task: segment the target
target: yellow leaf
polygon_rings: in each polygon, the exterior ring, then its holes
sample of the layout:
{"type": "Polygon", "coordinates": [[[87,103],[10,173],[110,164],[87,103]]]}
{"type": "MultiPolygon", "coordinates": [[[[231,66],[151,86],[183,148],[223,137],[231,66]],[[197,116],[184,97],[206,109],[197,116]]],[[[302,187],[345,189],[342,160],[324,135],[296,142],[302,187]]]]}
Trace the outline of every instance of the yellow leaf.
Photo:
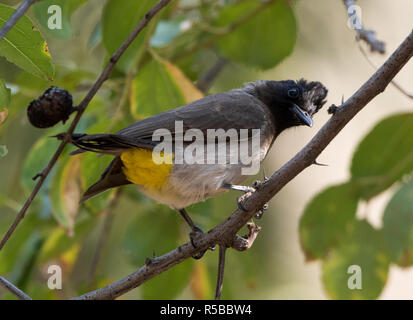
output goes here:
{"type": "Polygon", "coordinates": [[[163,60],[166,68],[172,76],[180,89],[187,103],[203,98],[203,93],[198,89],[194,85],[185,75],[178,67],[167,61],[163,60]]]}
{"type": "Polygon", "coordinates": [[[195,299],[200,300],[211,299],[212,292],[208,277],[208,273],[206,265],[203,261],[198,261],[195,265],[192,272],[190,285],[191,291],[195,298],[195,299]]]}
{"type": "Polygon", "coordinates": [[[8,115],[8,110],[5,108],[4,110],[0,112],[0,124],[2,124],[4,122],[8,115]]]}
{"type": "Polygon", "coordinates": [[[76,261],[78,254],[80,250],[80,245],[79,243],[75,243],[72,247],[65,251],[60,257],[60,261],[62,266],[64,266],[64,269],[66,273],[70,273],[76,261]]]}
{"type": "Polygon", "coordinates": [[[80,157],[72,157],[69,161],[65,167],[61,177],[61,187],[60,189],[63,206],[65,210],[68,221],[68,235],[73,237],[74,226],[79,207],[79,203],[81,196],[81,188],[80,165],[80,157]]]}

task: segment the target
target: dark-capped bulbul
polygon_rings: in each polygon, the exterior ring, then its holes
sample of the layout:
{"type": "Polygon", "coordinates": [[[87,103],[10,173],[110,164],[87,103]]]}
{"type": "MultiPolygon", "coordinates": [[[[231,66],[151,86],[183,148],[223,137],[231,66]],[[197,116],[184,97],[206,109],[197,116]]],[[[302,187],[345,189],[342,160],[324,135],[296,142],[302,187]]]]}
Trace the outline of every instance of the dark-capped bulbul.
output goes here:
{"type": "Polygon", "coordinates": [[[114,159],[103,173],[99,180],[86,191],[82,199],[84,201],[108,189],[132,183],[137,185],[140,191],[152,198],[180,212],[193,230],[198,230],[184,209],[188,206],[231,189],[243,190],[236,187],[249,175],[243,172],[247,165],[240,160],[242,153],[239,147],[236,155],[227,150],[223,161],[209,161],[207,152],[220,143],[229,146],[231,138],[237,138],[236,142],[247,141],[247,150],[255,152],[247,157],[253,161],[262,162],[279,134],[290,127],[303,125],[311,127],[313,123],[312,117],[324,104],[328,90],[319,82],[310,82],[303,79],[297,81],[288,80],[282,81],[265,80],[248,83],[242,88],[207,96],[191,103],[136,122],[116,133],[92,134],[74,134],[71,142],[81,149],[74,153],[89,151],[113,155],[114,159]],[[170,131],[169,141],[172,145],[172,151],[156,151],[159,144],[168,142],[166,136],[159,136],[170,131]],[[213,139],[208,139],[208,134],[211,130],[220,131],[226,138],[220,140],[220,136],[213,139]],[[258,132],[259,142],[258,151],[252,149],[253,131],[258,132]],[[206,135],[204,141],[194,147],[194,139],[200,134],[206,135]],[[199,153],[188,162],[183,155],[195,153],[199,153]],[[170,160],[162,163],[155,161],[161,156],[170,160]],[[241,130],[247,130],[248,134],[242,137],[241,130]],[[184,140],[189,132],[191,140],[184,140]]]}

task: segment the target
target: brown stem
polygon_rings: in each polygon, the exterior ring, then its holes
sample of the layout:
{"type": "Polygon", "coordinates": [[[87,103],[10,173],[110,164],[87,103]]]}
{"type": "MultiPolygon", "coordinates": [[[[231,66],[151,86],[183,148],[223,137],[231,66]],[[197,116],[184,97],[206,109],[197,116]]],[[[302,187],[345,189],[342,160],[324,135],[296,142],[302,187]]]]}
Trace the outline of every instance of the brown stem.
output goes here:
{"type": "Polygon", "coordinates": [[[208,70],[203,74],[200,77],[196,85],[199,90],[205,94],[208,92],[211,86],[217,77],[223,69],[227,64],[228,60],[224,58],[218,58],[218,61],[208,70]]]}
{"type": "Polygon", "coordinates": [[[270,6],[274,4],[277,0],[269,0],[264,2],[254,10],[237,20],[223,29],[223,31],[216,34],[197,44],[185,51],[179,54],[172,58],[173,61],[176,61],[188,56],[197,51],[203,48],[209,47],[222,37],[232,32],[245,23],[270,6]]]}
{"type": "MultiPolygon", "coordinates": [[[[392,85],[404,95],[408,98],[411,99],[413,99],[413,94],[409,92],[400,86],[397,81],[393,79],[391,82],[392,85]]],[[[358,47],[363,55],[371,66],[376,70],[377,70],[377,66],[374,63],[370,58],[368,54],[364,48],[359,44],[358,43],[358,47]]]]}
{"type": "Polygon", "coordinates": [[[0,30],[0,40],[2,40],[11,29],[25,13],[33,3],[37,1],[38,0],[25,0],[13,14],[8,20],[2,27],[0,30]]]}
{"type": "Polygon", "coordinates": [[[225,256],[227,247],[220,245],[219,248],[219,258],[218,269],[217,280],[215,296],[215,300],[220,300],[223,286],[224,273],[225,265],[225,256]]]}
{"type": "Polygon", "coordinates": [[[92,285],[96,279],[97,270],[102,253],[104,247],[107,239],[109,236],[114,216],[114,211],[119,201],[121,190],[119,188],[114,191],[112,198],[111,198],[107,208],[104,213],[104,219],[102,228],[99,237],[94,256],[93,257],[89,273],[89,281],[92,285]]]}
{"type": "Polygon", "coordinates": [[[32,300],[28,295],[19,289],[10,282],[4,278],[0,276],[0,285],[1,285],[6,289],[12,293],[14,295],[21,300],[32,300]]]}
{"type": "Polygon", "coordinates": [[[306,146],[262,184],[259,189],[250,196],[243,205],[249,210],[245,212],[240,209],[235,210],[226,220],[209,231],[197,237],[197,244],[196,248],[189,242],[162,256],[158,257],[122,279],[109,285],[76,298],[81,300],[96,299],[114,299],[120,296],[159,274],[203,251],[217,244],[227,245],[232,243],[235,235],[255,214],[262,207],[289,182],[305,169],[313,164],[320,154],[354,116],[367,105],[370,101],[384,90],[395,76],[413,55],[413,30],[404,41],[378,70],[345,102],[338,108],[334,114],[306,146]]]}

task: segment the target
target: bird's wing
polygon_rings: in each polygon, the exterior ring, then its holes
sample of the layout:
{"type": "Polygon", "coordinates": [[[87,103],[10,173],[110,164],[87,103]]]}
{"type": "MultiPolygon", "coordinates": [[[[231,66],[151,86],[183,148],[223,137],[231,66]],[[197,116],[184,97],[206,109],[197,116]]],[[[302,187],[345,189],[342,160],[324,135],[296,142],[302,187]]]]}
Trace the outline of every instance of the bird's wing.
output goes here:
{"type": "Polygon", "coordinates": [[[114,135],[122,137],[125,136],[132,140],[135,139],[152,139],[154,131],[161,128],[169,130],[172,135],[185,132],[189,129],[198,129],[205,133],[207,129],[217,129],[221,128],[226,131],[231,128],[240,129],[259,129],[265,124],[269,114],[262,102],[251,95],[241,90],[233,90],[228,92],[211,95],[182,107],[159,114],[135,123],[119,131],[114,135]],[[175,121],[183,121],[183,132],[177,132],[175,125],[175,121]]]}
{"type": "MultiPolygon", "coordinates": [[[[166,129],[171,134],[171,138],[175,138],[177,134],[183,134],[190,129],[200,129],[205,136],[208,129],[222,129],[226,132],[230,129],[237,129],[227,136],[233,135],[239,138],[239,129],[261,129],[268,123],[269,111],[258,99],[242,90],[233,90],[228,92],[212,95],[196,101],[189,104],[145,119],[137,122],[125,128],[114,134],[94,134],[90,135],[82,134],[76,134],[72,135],[72,143],[81,149],[74,152],[76,154],[84,151],[88,151],[111,154],[119,154],[130,148],[142,148],[152,150],[157,143],[154,138],[154,132],[158,129],[166,129]],[[182,121],[182,129],[176,128],[175,121],[182,121]]],[[[159,133],[160,137],[165,133],[159,133]]]]}

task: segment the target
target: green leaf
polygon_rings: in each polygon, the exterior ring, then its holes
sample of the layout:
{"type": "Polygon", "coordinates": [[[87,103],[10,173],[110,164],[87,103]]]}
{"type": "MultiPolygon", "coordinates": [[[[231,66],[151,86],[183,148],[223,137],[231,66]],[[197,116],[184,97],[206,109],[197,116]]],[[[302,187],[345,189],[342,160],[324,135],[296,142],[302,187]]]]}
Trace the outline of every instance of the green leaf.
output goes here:
{"type": "Polygon", "coordinates": [[[181,30],[180,25],[181,27],[181,21],[175,21],[161,21],[158,23],[154,33],[150,41],[150,46],[155,47],[160,47],[164,46],[168,44],[179,34],[181,30]]]}
{"type": "Polygon", "coordinates": [[[351,171],[352,178],[355,182],[362,197],[368,199],[378,194],[400,179],[404,175],[413,170],[413,113],[405,113],[391,116],[383,120],[374,127],[358,146],[352,160],[351,171]]]}
{"type": "MultiPolygon", "coordinates": [[[[5,57],[9,61],[15,64],[24,70],[49,81],[53,80],[54,72],[54,68],[51,63],[51,59],[46,42],[41,35],[39,31],[36,30],[31,20],[26,16],[22,16],[18,22],[0,42],[0,55],[5,57]]],[[[16,10],[13,8],[0,4],[0,28],[16,10]]]]}
{"type": "Polygon", "coordinates": [[[27,240],[26,242],[19,252],[19,255],[14,268],[9,277],[9,280],[21,289],[24,290],[30,278],[31,273],[35,266],[36,261],[44,241],[44,239],[38,232],[34,232],[34,233],[27,235],[27,240]]]}
{"type": "Polygon", "coordinates": [[[174,299],[188,284],[188,283],[194,264],[193,260],[189,259],[177,265],[157,276],[146,282],[142,286],[142,298],[146,300],[153,300],[157,299],[166,300],[174,299]]]}
{"type": "Polygon", "coordinates": [[[146,64],[145,64],[133,81],[131,105],[131,113],[136,118],[140,118],[163,112],[164,111],[183,105],[186,103],[184,96],[174,79],[172,74],[163,61],[158,58],[154,58],[146,64]]]}
{"type": "Polygon", "coordinates": [[[91,49],[98,45],[102,40],[102,23],[99,21],[95,26],[92,32],[88,41],[88,47],[91,49]]]}
{"type": "Polygon", "coordinates": [[[329,187],[314,197],[307,206],[301,219],[299,228],[301,245],[308,261],[309,260],[322,258],[341,241],[349,226],[354,220],[358,203],[358,199],[354,191],[352,184],[347,183],[340,185],[329,187]]]}
{"type": "Polygon", "coordinates": [[[51,182],[50,195],[53,215],[62,227],[67,230],[69,236],[73,236],[74,234],[75,219],[78,213],[81,194],[81,190],[80,157],[69,157],[71,158],[66,158],[59,161],[57,170],[51,182]]]}
{"type": "MultiPolygon", "coordinates": [[[[25,158],[22,170],[22,184],[25,190],[30,191],[32,190],[36,182],[32,179],[35,175],[39,173],[45,168],[51,157],[58,147],[61,142],[56,139],[52,139],[48,137],[50,133],[46,136],[42,137],[34,144],[25,158]]],[[[48,178],[46,182],[50,179],[48,178]]]]}
{"type": "MultiPolygon", "coordinates": [[[[249,66],[265,69],[273,68],[276,65],[291,53],[295,45],[297,29],[293,9],[288,4],[283,1],[278,1],[254,15],[245,22],[241,24],[227,35],[221,37],[218,42],[218,47],[226,57],[249,66]]],[[[262,1],[251,0],[242,2],[233,6],[223,8],[216,23],[217,27],[225,27],[244,18],[249,16],[258,6],[264,5],[262,1]]]]}
{"type": "MultiPolygon", "coordinates": [[[[106,4],[103,11],[102,33],[104,46],[109,54],[112,55],[119,47],[137,25],[151,7],[156,4],[157,0],[109,0],[106,4]]],[[[145,27],[138,36],[124,53],[116,65],[123,71],[128,71],[139,49],[144,43],[147,34],[149,29],[145,27]]]]}
{"type": "MultiPolygon", "coordinates": [[[[88,188],[99,180],[103,172],[113,159],[113,157],[109,156],[103,156],[96,153],[88,152],[88,153],[81,155],[81,167],[82,189],[83,194],[88,188]]],[[[109,199],[114,189],[111,189],[89,199],[84,203],[87,208],[93,212],[97,213],[105,209],[109,203],[109,199]]]]}
{"type": "Polygon", "coordinates": [[[145,212],[140,212],[134,220],[129,225],[123,241],[123,247],[131,263],[136,266],[144,264],[146,258],[152,258],[154,253],[157,257],[176,248],[179,243],[180,231],[180,226],[183,221],[177,212],[173,211],[167,207],[162,205],[153,205],[145,212]]]}
{"type": "Polygon", "coordinates": [[[390,249],[390,254],[393,262],[403,267],[411,266],[413,263],[413,181],[410,181],[402,186],[393,196],[387,205],[384,212],[383,219],[383,233],[390,249]]]}
{"type": "MultiPolygon", "coordinates": [[[[45,224],[44,220],[39,219],[38,215],[34,214],[28,214],[24,219],[24,220],[15,231],[13,235],[12,241],[8,241],[6,246],[0,250],[0,274],[6,274],[18,267],[18,263],[16,262],[19,258],[24,250],[25,245],[28,241],[29,235],[34,234],[45,224]]],[[[3,235],[7,232],[12,222],[11,219],[7,224],[5,220],[0,226],[0,234],[3,235]]]]}
{"type": "MultiPolygon", "coordinates": [[[[91,152],[87,152],[80,155],[75,156],[81,158],[81,170],[82,192],[83,193],[92,185],[98,181],[106,168],[113,159],[113,156],[107,155],[103,155],[91,152]]],[[[87,200],[84,204],[87,209],[94,213],[98,213],[105,209],[109,203],[109,199],[114,189],[111,189],[87,200]]],[[[105,117],[99,120],[98,122],[86,130],[91,134],[96,133],[106,132],[111,125],[111,122],[105,117]]],[[[91,111],[96,111],[99,115],[103,106],[98,104],[98,108],[94,110],[88,110],[91,111]]],[[[117,123],[113,124],[112,128],[118,124],[117,123]]]]}
{"type": "Polygon", "coordinates": [[[0,145],[0,157],[5,157],[8,153],[8,149],[6,145],[0,145]]]}
{"type": "Polygon", "coordinates": [[[42,26],[48,33],[54,37],[62,39],[69,39],[72,35],[72,30],[70,20],[73,13],[78,7],[84,4],[88,0],[43,0],[33,4],[34,12],[37,19],[42,26]],[[58,6],[61,11],[57,11],[54,6],[58,6]],[[59,26],[58,20],[56,19],[60,19],[61,25],[59,26]],[[61,14],[61,18],[57,18],[59,14],[61,14]]]}
{"type": "MultiPolygon", "coordinates": [[[[144,264],[146,258],[153,258],[153,255],[159,256],[168,252],[174,249],[180,244],[181,232],[183,220],[178,213],[162,205],[151,204],[150,208],[144,212],[140,212],[134,220],[129,225],[123,241],[123,247],[132,265],[136,266],[144,264]]],[[[188,283],[189,278],[193,264],[189,261],[174,267],[163,275],[158,276],[143,285],[143,299],[171,299],[176,297],[188,283]],[[164,285],[167,280],[168,286],[164,285]]],[[[189,237],[186,233],[184,237],[189,237]]]]}
{"type": "MultiPolygon", "coordinates": [[[[0,79],[0,110],[2,110],[4,108],[8,107],[8,106],[10,102],[11,91],[10,89],[6,87],[5,82],[3,79],[0,79]]],[[[1,115],[0,118],[0,123],[2,122],[1,119],[1,115]]]]}
{"type": "Polygon", "coordinates": [[[80,244],[83,240],[91,231],[95,227],[97,223],[96,216],[92,216],[85,219],[76,224],[74,237],[68,237],[64,230],[61,228],[54,228],[50,231],[48,230],[46,239],[39,254],[39,258],[38,259],[39,263],[45,263],[50,260],[55,259],[62,255],[65,251],[70,250],[70,248],[77,244],[80,244]]]}
{"type": "Polygon", "coordinates": [[[322,271],[324,272],[322,277],[325,289],[331,298],[336,299],[374,299],[378,298],[386,283],[388,276],[389,266],[390,260],[386,253],[387,252],[382,233],[375,229],[365,221],[356,221],[347,233],[346,237],[337,248],[332,249],[324,261],[322,271]],[[361,289],[353,288],[349,288],[349,284],[355,284],[354,279],[355,273],[348,268],[351,266],[357,266],[361,268],[361,289]]]}

